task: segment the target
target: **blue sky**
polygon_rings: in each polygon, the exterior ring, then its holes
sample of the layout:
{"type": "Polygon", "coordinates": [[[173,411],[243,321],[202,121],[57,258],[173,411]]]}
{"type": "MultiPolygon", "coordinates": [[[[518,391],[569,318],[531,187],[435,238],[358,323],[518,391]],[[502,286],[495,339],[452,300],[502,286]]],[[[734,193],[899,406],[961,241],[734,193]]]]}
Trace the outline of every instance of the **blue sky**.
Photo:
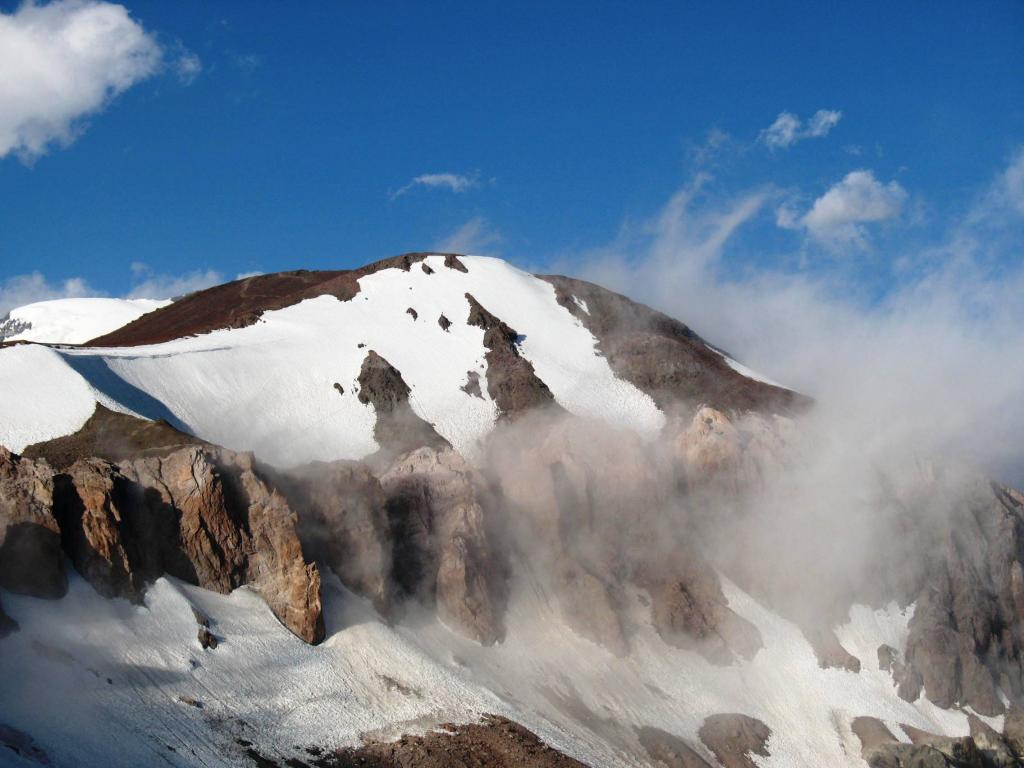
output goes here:
{"type": "MultiPolygon", "coordinates": [[[[733,236],[722,263],[731,271],[766,265],[791,270],[841,269],[863,289],[876,291],[901,251],[946,238],[949,220],[963,213],[1013,156],[1024,135],[1024,6],[1020,2],[832,4],[689,3],[277,3],[139,2],[126,7],[160,51],[134,84],[69,122],[74,139],[33,154],[14,147],[0,162],[0,281],[38,271],[51,287],[76,277],[96,291],[122,296],[148,277],[315,268],[351,267],[394,253],[452,243],[502,255],[530,267],[555,262],[572,271],[589,250],[613,241],[625,223],[653,216],[677,190],[706,173],[701,196],[711,202],[754,188],[771,188],[774,197],[733,236]],[[798,222],[827,191],[855,171],[869,171],[878,189],[899,191],[895,213],[853,225],[838,243],[811,236],[807,226],[778,227],[780,207],[798,222]],[[764,132],[785,111],[802,121],[788,146],[769,146],[764,132]],[[461,189],[416,184],[395,195],[413,180],[429,173],[462,176],[461,189]],[[820,109],[841,115],[824,135],[810,136],[809,122],[820,109]]],[[[0,8],[12,19],[26,9],[7,1],[0,8]]]]}

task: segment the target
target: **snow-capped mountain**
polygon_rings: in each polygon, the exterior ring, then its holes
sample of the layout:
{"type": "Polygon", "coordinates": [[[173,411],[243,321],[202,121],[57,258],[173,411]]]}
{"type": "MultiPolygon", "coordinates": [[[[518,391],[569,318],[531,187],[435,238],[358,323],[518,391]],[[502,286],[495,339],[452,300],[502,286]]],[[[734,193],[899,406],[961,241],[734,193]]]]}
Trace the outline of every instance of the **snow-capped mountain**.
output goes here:
{"type": "Polygon", "coordinates": [[[342,272],[295,272],[246,278],[157,306],[48,302],[13,311],[6,323],[33,323],[0,347],[0,743],[0,765],[252,765],[798,766],[1017,765],[1024,751],[1018,705],[1024,701],[1024,496],[970,473],[926,464],[877,469],[858,493],[884,523],[845,542],[779,512],[805,498],[789,470],[823,447],[801,437],[812,400],[754,373],[674,319],[588,282],[526,273],[498,259],[418,252],[342,272]],[[832,563],[803,552],[862,547],[859,577],[816,583],[832,563]]]}
{"type": "Polygon", "coordinates": [[[142,315],[167,305],[170,300],[93,298],[69,298],[37,302],[16,308],[0,321],[0,341],[27,341],[57,344],[79,344],[113,331],[137,319],[142,315]]]}

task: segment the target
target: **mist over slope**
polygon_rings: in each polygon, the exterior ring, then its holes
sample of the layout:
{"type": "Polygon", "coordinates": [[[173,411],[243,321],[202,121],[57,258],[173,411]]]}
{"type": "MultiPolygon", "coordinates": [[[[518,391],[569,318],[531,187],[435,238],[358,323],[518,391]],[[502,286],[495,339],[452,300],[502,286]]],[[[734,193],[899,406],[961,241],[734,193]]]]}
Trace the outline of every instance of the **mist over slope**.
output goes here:
{"type": "Polygon", "coordinates": [[[681,322],[589,282],[523,273],[498,259],[417,252],[348,272],[279,274],[249,278],[189,295],[79,346],[20,344],[0,346],[0,443],[7,447],[0,493],[3,608],[18,628],[3,641],[4,724],[62,764],[99,764],[112,739],[131,744],[126,756],[157,750],[170,765],[229,765],[241,760],[338,760],[361,744],[496,714],[522,724],[554,747],[590,765],[902,765],[921,751],[908,742],[927,731],[938,755],[980,748],[982,725],[993,733],[977,760],[1010,759],[1024,683],[1024,499],[880,410],[872,421],[775,384],[729,357],[681,322]],[[105,617],[84,635],[68,627],[84,614],[105,617]],[[54,588],[39,596],[30,586],[44,571],[54,588]],[[158,734],[144,732],[150,718],[174,724],[158,734]],[[66,715],[58,726],[43,726],[54,710],[66,715]]]}

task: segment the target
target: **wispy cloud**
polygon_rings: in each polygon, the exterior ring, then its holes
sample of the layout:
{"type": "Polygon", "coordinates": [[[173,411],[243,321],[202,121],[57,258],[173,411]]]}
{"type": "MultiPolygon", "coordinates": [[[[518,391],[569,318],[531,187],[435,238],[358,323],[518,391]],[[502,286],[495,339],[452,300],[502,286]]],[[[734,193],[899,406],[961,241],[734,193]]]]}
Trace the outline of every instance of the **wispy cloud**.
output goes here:
{"type": "Polygon", "coordinates": [[[406,194],[417,187],[423,187],[435,189],[446,189],[456,193],[462,192],[480,186],[479,174],[475,172],[471,174],[460,174],[448,172],[418,175],[392,194],[392,200],[406,194]]]}
{"type": "Polygon", "coordinates": [[[214,269],[195,270],[179,275],[154,273],[149,266],[141,262],[133,262],[130,267],[133,275],[133,286],[125,298],[149,298],[158,299],[175,298],[225,282],[224,276],[214,269]]]}
{"type": "Polygon", "coordinates": [[[175,73],[180,83],[184,85],[189,85],[194,82],[201,72],[203,68],[201,60],[197,54],[189,51],[184,51],[176,60],[173,65],[175,73]]]}
{"type": "Polygon", "coordinates": [[[158,71],[162,62],[162,49],[122,5],[86,0],[57,0],[43,6],[28,1],[9,14],[0,14],[0,159],[13,151],[27,162],[45,153],[51,145],[68,145],[84,128],[80,120],[104,109],[112,98],[158,71]]]}
{"type": "Polygon", "coordinates": [[[489,222],[483,217],[478,216],[471,219],[450,234],[435,243],[433,247],[434,251],[446,253],[450,252],[466,254],[484,255],[486,251],[501,240],[500,234],[490,226],[489,222]]]}
{"type": "Polygon", "coordinates": [[[802,140],[810,138],[818,138],[826,136],[840,120],[842,115],[841,111],[820,109],[804,123],[795,115],[789,112],[780,113],[772,125],[760,132],[758,140],[771,149],[785,149],[802,140]]]}
{"type": "Polygon", "coordinates": [[[777,225],[792,229],[803,228],[813,240],[833,250],[849,247],[866,248],[869,242],[865,224],[885,222],[899,217],[907,197],[906,190],[895,180],[885,184],[878,181],[870,170],[857,170],[850,173],[818,198],[804,215],[797,218],[792,208],[784,205],[777,212],[777,225]]]}
{"type": "Polygon", "coordinates": [[[55,283],[49,281],[39,271],[27,274],[12,276],[0,283],[0,318],[16,307],[36,302],[54,299],[102,295],[89,286],[85,279],[78,277],[71,278],[55,283]]]}

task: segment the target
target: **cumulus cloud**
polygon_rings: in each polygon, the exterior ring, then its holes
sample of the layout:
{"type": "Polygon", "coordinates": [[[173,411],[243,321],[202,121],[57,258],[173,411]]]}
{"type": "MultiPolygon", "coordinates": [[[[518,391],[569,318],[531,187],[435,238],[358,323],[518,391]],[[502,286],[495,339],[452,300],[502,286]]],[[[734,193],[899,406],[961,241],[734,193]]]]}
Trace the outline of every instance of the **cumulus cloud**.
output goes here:
{"type": "Polygon", "coordinates": [[[13,151],[27,161],[44,154],[51,145],[68,145],[83,129],[83,119],[102,110],[114,97],[155,73],[161,65],[162,49],[123,6],[91,0],[58,0],[46,5],[27,2],[10,14],[0,13],[0,159],[13,151]]]}
{"type": "Polygon", "coordinates": [[[14,308],[40,301],[63,298],[74,298],[99,295],[83,278],[75,277],[54,284],[38,272],[8,277],[0,283],[0,317],[4,316],[14,308]]]}
{"type": "Polygon", "coordinates": [[[804,139],[825,137],[840,120],[842,115],[841,111],[821,109],[814,113],[805,124],[795,115],[789,112],[780,113],[772,125],[761,131],[758,139],[770,149],[782,149],[787,148],[804,139]]]}
{"type": "Polygon", "coordinates": [[[484,217],[478,216],[467,221],[457,229],[434,244],[433,250],[442,253],[456,253],[482,255],[490,248],[501,240],[501,236],[484,217]]]}
{"type": "Polygon", "coordinates": [[[424,187],[436,189],[446,189],[456,193],[462,192],[480,186],[479,178],[477,173],[467,175],[446,172],[442,173],[424,174],[412,179],[392,195],[393,199],[406,194],[417,187],[424,187]]]}
{"type": "Polygon", "coordinates": [[[834,249],[850,246],[865,248],[869,242],[864,225],[892,220],[899,216],[907,197],[905,189],[896,181],[891,181],[887,184],[880,183],[869,170],[858,170],[849,173],[844,179],[833,186],[814,202],[809,211],[798,219],[794,218],[791,210],[779,209],[776,223],[785,228],[803,227],[811,238],[821,244],[834,249]]]}
{"type": "MultiPolygon", "coordinates": [[[[612,243],[582,255],[584,276],[683,319],[707,339],[751,367],[817,399],[816,413],[827,439],[873,452],[896,451],[914,455],[950,456],[972,461],[1005,483],[1024,483],[1024,451],[1019,437],[1024,429],[1024,355],[1024,256],[1019,239],[988,237],[996,222],[990,218],[983,232],[976,230],[971,211],[965,211],[942,247],[926,255],[927,268],[889,279],[889,290],[882,299],[860,295],[857,280],[848,280],[841,264],[829,270],[802,271],[751,265],[740,273],[723,271],[723,258],[738,232],[755,218],[771,198],[758,189],[711,202],[692,183],[671,198],[647,223],[627,225],[612,243]]],[[[983,198],[1003,194],[1016,166],[1012,163],[999,173],[983,198]]],[[[999,227],[1019,227],[1021,213],[1005,206],[999,227]]]]}

